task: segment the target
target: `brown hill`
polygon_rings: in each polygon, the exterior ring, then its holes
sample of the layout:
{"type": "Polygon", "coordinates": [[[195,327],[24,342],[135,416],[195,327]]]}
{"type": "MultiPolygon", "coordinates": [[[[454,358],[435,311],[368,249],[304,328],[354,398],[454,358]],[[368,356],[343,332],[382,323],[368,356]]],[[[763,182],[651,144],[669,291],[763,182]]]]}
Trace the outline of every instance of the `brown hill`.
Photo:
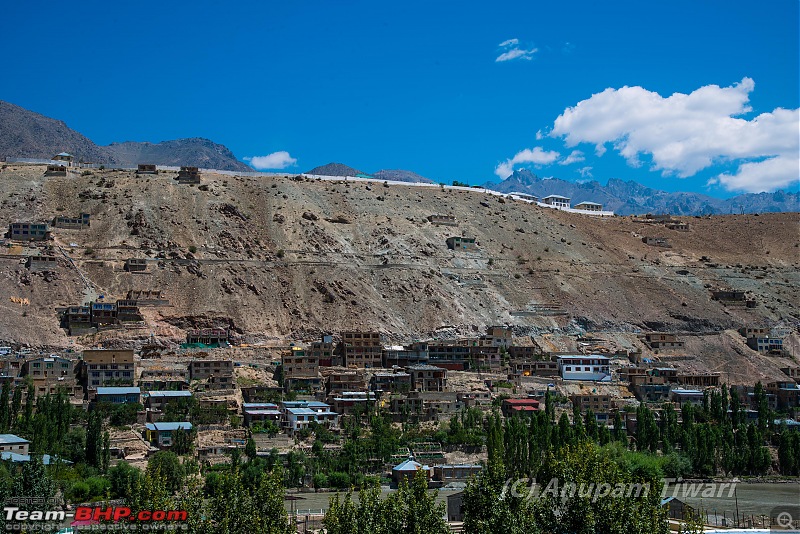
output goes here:
{"type": "MultiPolygon", "coordinates": [[[[54,277],[29,273],[14,255],[0,257],[0,301],[7,303],[0,324],[2,341],[66,346],[70,343],[58,327],[54,307],[74,304],[92,292],[120,298],[130,289],[162,289],[172,307],[148,310],[148,326],[140,331],[101,335],[100,339],[157,335],[178,340],[187,326],[229,324],[247,341],[302,337],[349,328],[374,328],[403,340],[473,333],[490,324],[509,323],[521,334],[576,333],[585,329],[617,332],[647,330],[680,331],[709,337],[697,350],[712,353],[721,332],[749,324],[799,324],[798,214],[730,215],[688,219],[690,232],[679,232],[621,217],[601,219],[540,208],[472,191],[284,178],[251,178],[204,175],[202,186],[176,185],[168,172],[145,179],[122,171],[97,171],[67,178],[43,178],[43,167],[9,165],[0,174],[2,202],[8,220],[26,218],[51,219],[56,213],[93,215],[90,230],[55,230],[55,243],[69,254],[79,271],[94,284],[91,292],[82,287],[80,274],[65,262],[54,277]],[[758,307],[726,306],[710,298],[709,289],[717,287],[744,290],[758,307]],[[479,249],[474,252],[453,252],[444,245],[448,236],[476,236],[479,249]],[[123,273],[122,264],[127,257],[153,258],[149,275],[123,273]],[[455,215],[459,227],[433,226],[425,218],[435,212],[455,215]],[[646,246],[641,236],[668,236],[672,248],[646,246]],[[535,315],[536,306],[551,305],[569,313],[565,316],[535,315]],[[19,307],[8,300],[13,296],[30,298],[30,306],[19,307]]],[[[753,358],[753,352],[739,346],[736,358],[753,358]]],[[[80,344],[95,344],[98,338],[79,339],[80,344]]],[[[773,361],[765,369],[778,369],[773,361]]]]}

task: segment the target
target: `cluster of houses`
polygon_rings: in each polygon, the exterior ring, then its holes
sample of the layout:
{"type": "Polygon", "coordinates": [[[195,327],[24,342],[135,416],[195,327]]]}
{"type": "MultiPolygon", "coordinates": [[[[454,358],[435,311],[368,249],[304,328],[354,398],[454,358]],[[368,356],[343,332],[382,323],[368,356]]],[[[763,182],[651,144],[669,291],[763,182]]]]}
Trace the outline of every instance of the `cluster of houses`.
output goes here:
{"type": "Polygon", "coordinates": [[[537,205],[576,212],[585,212],[599,214],[607,214],[612,213],[603,211],[603,205],[595,202],[587,201],[583,201],[571,207],[571,198],[555,194],[540,198],[531,194],[519,192],[510,192],[509,196],[537,204],[537,205]]]}

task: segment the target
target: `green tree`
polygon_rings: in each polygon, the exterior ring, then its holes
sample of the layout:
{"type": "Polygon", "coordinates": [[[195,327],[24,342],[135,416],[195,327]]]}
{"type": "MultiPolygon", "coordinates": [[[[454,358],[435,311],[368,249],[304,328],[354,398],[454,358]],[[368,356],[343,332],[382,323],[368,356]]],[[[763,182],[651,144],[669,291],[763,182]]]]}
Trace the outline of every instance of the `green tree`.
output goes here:
{"type": "Polygon", "coordinates": [[[185,479],[185,471],[176,454],[170,451],[160,451],[151,456],[148,462],[147,471],[152,474],[153,478],[163,477],[166,489],[171,493],[173,493],[182,487],[185,479]]]}

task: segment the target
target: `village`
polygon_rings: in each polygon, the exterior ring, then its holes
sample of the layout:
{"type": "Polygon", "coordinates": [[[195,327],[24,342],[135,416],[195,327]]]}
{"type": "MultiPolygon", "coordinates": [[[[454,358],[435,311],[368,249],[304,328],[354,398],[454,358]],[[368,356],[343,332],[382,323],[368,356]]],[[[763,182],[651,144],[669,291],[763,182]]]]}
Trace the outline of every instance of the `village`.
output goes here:
{"type": "MultiPolygon", "coordinates": [[[[403,480],[424,472],[429,487],[447,489],[448,520],[460,522],[459,497],[468,481],[487,467],[487,446],[479,440],[452,442],[446,438],[460,419],[501,415],[505,419],[539,413],[552,401],[556,420],[564,413],[573,423],[585,415],[607,431],[636,440],[638,407],[649,406],[659,423],[666,406],[680,414],[684,405],[702,406],[724,387],[743,400],[747,421],[758,421],[762,388],[778,425],[800,430],[795,414],[800,405],[800,375],[792,327],[782,322],[743,323],[737,331],[717,332],[747,357],[765,356],[778,363],[782,377],[760,384],[710,368],[697,353],[699,333],[679,331],[616,331],[605,329],[534,334],[508,323],[487,326],[482,334],[408,339],[387,329],[329,331],[320,337],[256,341],[224,324],[184,329],[185,338],[141,337],[155,313],[172,305],[171,288],[151,284],[148,275],[170,264],[198,270],[205,259],[155,258],[133,254],[113,259],[114,271],[138,282],[119,295],[99,294],[54,235],[61,231],[82,232],[92,229],[93,215],[79,212],[53,215],[51,220],[10,220],[4,244],[29,274],[46,277],[65,269],[77,271],[85,285],[84,300],[52,308],[53,320],[70,340],[81,340],[77,347],[54,351],[20,346],[0,347],[0,381],[26,399],[66,394],[72,407],[90,412],[98,410],[110,417],[111,466],[124,462],[143,469],[157,452],[175,450],[206,467],[227,463],[253,442],[257,457],[279,460],[287,467],[320,453],[341,454],[354,425],[368,427],[371,416],[379,415],[396,428],[414,428],[417,436],[382,457],[367,457],[357,471],[395,489],[403,480]]],[[[645,215],[634,220],[645,231],[630,238],[658,250],[671,248],[671,234],[691,232],[691,224],[668,215],[645,215]]],[[[431,213],[425,223],[449,233],[439,246],[455,254],[481,253],[481,243],[469,233],[457,230],[461,222],[453,214],[431,213]]],[[[585,216],[614,217],[599,204],[585,201],[572,208],[569,199],[555,194],[542,199],[518,192],[504,198],[585,216]]],[[[752,310],[760,305],[753,293],[724,286],[705,286],[707,298],[730,310],[752,310]]],[[[332,476],[341,473],[303,469],[295,484],[300,491],[342,490],[357,479],[332,476]]],[[[512,318],[567,320],[570,314],[554,299],[509,311],[512,318]]],[[[137,177],[169,172],[176,184],[201,185],[201,170],[193,166],[167,171],[144,163],[136,168],[137,177]]],[[[16,463],[30,461],[30,440],[6,433],[0,444],[3,459],[16,463]]],[[[70,154],[58,154],[44,175],[66,177],[73,167],[70,154]]],[[[460,286],[479,291],[485,281],[453,274],[460,286]]],[[[334,296],[322,290],[323,301],[334,296]]],[[[306,212],[302,219],[317,220],[306,212]]]]}

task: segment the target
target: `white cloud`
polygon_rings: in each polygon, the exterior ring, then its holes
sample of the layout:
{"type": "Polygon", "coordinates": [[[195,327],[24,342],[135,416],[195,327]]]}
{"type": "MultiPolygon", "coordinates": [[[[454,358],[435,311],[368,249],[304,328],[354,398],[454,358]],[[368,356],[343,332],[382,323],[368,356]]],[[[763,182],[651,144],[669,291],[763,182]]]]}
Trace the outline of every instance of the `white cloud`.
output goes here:
{"type": "Polygon", "coordinates": [[[605,152],[605,144],[609,143],[633,166],[640,165],[640,155],[651,155],[653,169],[662,171],[663,175],[691,176],[718,163],[738,162],[737,172],[720,174],[710,182],[718,183],[727,189],[751,192],[770,191],[795,183],[800,176],[800,115],[798,111],[779,108],[749,120],[737,117],[752,110],[747,103],[755,85],[752,79],[745,78],[739,83],[723,88],[716,85],[703,86],[689,94],[676,93],[666,98],[640,87],[609,88],[565,110],[555,121],[550,136],[564,138],[568,146],[592,142],[599,157],[605,152]]]}
{"type": "Polygon", "coordinates": [[[297,159],[290,156],[290,154],[286,151],[278,151],[265,156],[245,157],[244,160],[249,162],[252,167],[258,170],[277,169],[282,169],[293,166],[297,163],[297,159]]]}
{"type": "Polygon", "coordinates": [[[586,161],[582,151],[578,150],[574,150],[565,158],[558,163],[561,165],[568,165],[574,163],[586,161]]]}
{"type": "Polygon", "coordinates": [[[503,162],[496,166],[495,173],[499,178],[504,179],[508,177],[513,171],[515,165],[526,163],[532,163],[538,165],[543,165],[552,163],[560,157],[559,153],[555,151],[546,151],[539,147],[535,147],[532,149],[525,149],[517,153],[514,157],[503,162]]]}
{"type": "Polygon", "coordinates": [[[518,59],[531,60],[533,55],[539,50],[536,48],[529,49],[519,48],[520,43],[519,39],[513,38],[505,41],[499,44],[499,47],[505,50],[494,60],[497,62],[503,62],[518,59]]]}
{"type": "Polygon", "coordinates": [[[580,174],[583,179],[591,178],[594,176],[593,175],[591,171],[593,167],[587,166],[579,169],[578,168],[578,173],[580,174]]]}

